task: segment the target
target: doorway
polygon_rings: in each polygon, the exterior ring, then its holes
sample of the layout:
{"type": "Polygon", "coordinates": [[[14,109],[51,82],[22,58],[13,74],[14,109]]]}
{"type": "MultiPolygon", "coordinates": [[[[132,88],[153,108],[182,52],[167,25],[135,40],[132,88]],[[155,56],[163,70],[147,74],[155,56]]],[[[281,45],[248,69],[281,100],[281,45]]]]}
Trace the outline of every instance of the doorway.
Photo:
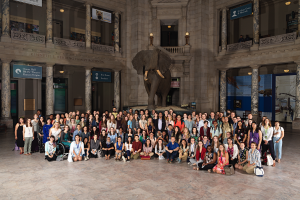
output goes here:
{"type": "Polygon", "coordinates": [[[162,47],[175,46],[175,47],[178,46],[178,20],[162,20],[161,23],[161,45],[162,47]]]}
{"type": "Polygon", "coordinates": [[[62,38],[63,38],[63,21],[59,20],[53,19],[52,26],[53,24],[53,37],[62,38]]]}
{"type": "Polygon", "coordinates": [[[180,92],[180,78],[172,78],[171,84],[171,88],[167,96],[167,106],[175,105],[179,106],[180,104],[179,100],[180,100],[179,96],[180,92]]]}

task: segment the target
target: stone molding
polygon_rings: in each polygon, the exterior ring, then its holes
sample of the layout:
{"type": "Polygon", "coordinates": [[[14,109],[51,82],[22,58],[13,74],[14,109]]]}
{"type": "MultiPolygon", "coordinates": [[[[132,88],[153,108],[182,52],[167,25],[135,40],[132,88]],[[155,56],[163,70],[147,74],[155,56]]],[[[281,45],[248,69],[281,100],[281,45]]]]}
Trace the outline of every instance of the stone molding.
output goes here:
{"type": "Polygon", "coordinates": [[[236,51],[244,49],[246,49],[250,50],[250,48],[252,45],[252,41],[253,40],[249,41],[237,43],[227,45],[227,51],[230,52],[236,51]]]}
{"type": "Polygon", "coordinates": [[[45,36],[43,35],[29,33],[16,31],[11,31],[11,38],[13,42],[15,40],[19,41],[23,41],[32,42],[36,43],[45,44],[45,36]]]}
{"type": "Polygon", "coordinates": [[[113,46],[109,46],[105,45],[97,44],[92,43],[92,48],[94,51],[98,51],[110,53],[114,53],[114,48],[113,46]]]}
{"type": "Polygon", "coordinates": [[[53,40],[55,41],[53,42],[55,46],[65,47],[70,48],[82,49],[84,50],[86,49],[85,42],[78,41],[72,40],[61,38],[54,37],[53,40]]]}
{"type": "Polygon", "coordinates": [[[295,32],[291,33],[285,34],[269,37],[265,38],[261,38],[260,41],[260,47],[271,45],[283,43],[288,42],[293,42],[295,41],[297,37],[297,33],[295,32]]]}

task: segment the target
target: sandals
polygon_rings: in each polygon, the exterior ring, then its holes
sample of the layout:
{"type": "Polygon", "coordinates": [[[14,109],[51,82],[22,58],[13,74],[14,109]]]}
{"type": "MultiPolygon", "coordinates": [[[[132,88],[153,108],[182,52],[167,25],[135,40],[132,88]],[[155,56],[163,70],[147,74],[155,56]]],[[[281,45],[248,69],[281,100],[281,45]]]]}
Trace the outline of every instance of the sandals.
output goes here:
{"type": "Polygon", "coordinates": [[[211,169],[208,169],[208,173],[211,173],[211,169]]]}

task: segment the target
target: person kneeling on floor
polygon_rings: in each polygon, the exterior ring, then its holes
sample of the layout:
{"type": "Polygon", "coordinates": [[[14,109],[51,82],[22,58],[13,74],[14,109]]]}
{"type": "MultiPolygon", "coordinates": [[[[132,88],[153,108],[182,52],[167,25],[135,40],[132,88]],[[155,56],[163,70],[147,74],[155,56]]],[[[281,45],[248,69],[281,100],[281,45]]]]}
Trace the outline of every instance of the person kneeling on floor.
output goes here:
{"type": "Polygon", "coordinates": [[[55,155],[56,147],[55,138],[52,134],[50,137],[50,141],[47,141],[45,145],[45,160],[46,158],[49,162],[51,161],[55,161],[57,156],[55,155]]]}

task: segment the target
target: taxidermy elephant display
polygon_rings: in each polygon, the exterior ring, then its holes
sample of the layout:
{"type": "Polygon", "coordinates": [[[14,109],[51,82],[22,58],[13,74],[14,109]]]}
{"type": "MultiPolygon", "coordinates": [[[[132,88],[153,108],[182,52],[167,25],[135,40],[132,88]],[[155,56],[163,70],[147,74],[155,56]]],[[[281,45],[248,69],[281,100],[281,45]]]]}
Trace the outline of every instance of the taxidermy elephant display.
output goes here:
{"type": "Polygon", "coordinates": [[[137,73],[144,76],[144,83],[146,90],[148,94],[148,109],[155,109],[154,101],[155,93],[157,96],[157,105],[165,107],[166,105],[166,99],[170,89],[171,83],[171,74],[170,69],[171,63],[171,59],[168,54],[165,53],[158,49],[153,50],[143,50],[137,53],[135,57],[133,58],[132,63],[135,70],[137,70],[137,73]]]}

